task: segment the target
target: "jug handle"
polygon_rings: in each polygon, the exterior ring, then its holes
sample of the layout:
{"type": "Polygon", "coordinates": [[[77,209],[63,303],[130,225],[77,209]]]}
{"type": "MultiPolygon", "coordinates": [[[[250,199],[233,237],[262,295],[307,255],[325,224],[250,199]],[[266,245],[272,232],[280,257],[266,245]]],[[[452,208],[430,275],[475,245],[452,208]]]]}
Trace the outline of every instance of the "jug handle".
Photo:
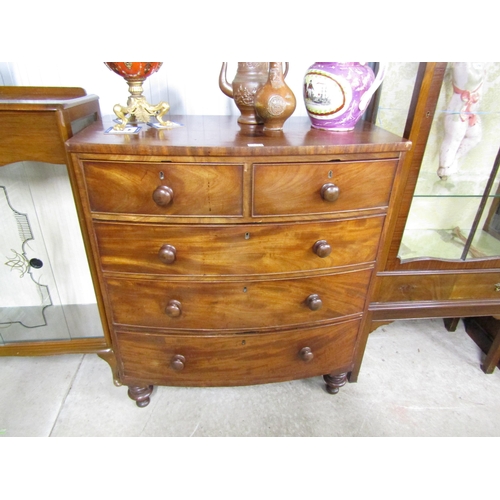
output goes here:
{"type": "Polygon", "coordinates": [[[233,91],[232,87],[227,81],[227,62],[223,62],[222,65],[219,77],[219,86],[223,93],[229,97],[233,98],[233,91]]]}
{"type": "Polygon", "coordinates": [[[379,62],[379,66],[378,71],[376,77],[373,82],[371,87],[365,92],[361,98],[359,103],[359,107],[360,111],[364,111],[368,105],[373,95],[381,84],[384,78],[387,67],[387,63],[383,62],[379,62]]]}

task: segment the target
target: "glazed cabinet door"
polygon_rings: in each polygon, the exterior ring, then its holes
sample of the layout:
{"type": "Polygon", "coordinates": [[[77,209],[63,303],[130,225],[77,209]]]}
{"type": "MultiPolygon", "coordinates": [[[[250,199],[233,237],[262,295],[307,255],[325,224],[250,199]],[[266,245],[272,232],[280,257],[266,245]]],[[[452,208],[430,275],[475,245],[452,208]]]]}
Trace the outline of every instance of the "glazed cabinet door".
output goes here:
{"type": "Polygon", "coordinates": [[[500,217],[499,198],[500,194],[498,169],[500,163],[498,130],[500,126],[500,63],[421,63],[406,127],[406,133],[415,145],[406,160],[411,164],[405,192],[385,267],[386,271],[476,269],[497,268],[500,264],[500,217]]]}

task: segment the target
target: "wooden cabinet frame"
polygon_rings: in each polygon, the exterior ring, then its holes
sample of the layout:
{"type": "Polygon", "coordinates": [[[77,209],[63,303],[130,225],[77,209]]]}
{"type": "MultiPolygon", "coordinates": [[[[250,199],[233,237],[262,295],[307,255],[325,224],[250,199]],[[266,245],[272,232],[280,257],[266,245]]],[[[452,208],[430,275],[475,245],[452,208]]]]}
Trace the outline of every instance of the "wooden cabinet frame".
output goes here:
{"type": "MultiPolygon", "coordinates": [[[[0,118],[2,125],[2,134],[0,134],[0,168],[6,165],[22,161],[32,161],[68,165],[68,157],[64,143],[77,132],[89,124],[101,119],[98,97],[94,95],[88,95],[82,88],[47,87],[0,86],[0,118]]],[[[100,338],[76,339],[60,341],[32,341],[11,343],[0,346],[0,356],[24,355],[29,356],[74,353],[98,353],[104,357],[108,357],[110,341],[104,324],[104,337],[100,338]]],[[[87,253],[89,247],[78,198],[74,197],[87,253]]],[[[68,169],[71,186],[75,190],[74,178],[68,169]]],[[[94,287],[98,295],[98,287],[94,287]]]]}

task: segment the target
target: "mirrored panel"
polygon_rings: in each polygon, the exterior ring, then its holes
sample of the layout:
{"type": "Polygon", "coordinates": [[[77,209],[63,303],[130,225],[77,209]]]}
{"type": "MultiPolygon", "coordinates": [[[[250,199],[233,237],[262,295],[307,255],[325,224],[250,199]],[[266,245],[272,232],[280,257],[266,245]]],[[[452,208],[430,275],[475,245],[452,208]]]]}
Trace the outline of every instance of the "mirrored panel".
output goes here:
{"type": "Polygon", "coordinates": [[[390,62],[387,63],[385,76],[380,91],[379,101],[377,106],[376,125],[401,137],[403,137],[409,109],[420,63],[416,62],[390,62]]]}

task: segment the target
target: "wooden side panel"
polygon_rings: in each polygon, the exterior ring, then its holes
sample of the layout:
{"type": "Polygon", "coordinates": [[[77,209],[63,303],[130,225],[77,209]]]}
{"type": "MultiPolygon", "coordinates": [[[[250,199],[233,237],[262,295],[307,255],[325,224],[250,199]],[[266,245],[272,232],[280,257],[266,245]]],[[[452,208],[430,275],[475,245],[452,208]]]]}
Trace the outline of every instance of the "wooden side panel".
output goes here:
{"type": "Polygon", "coordinates": [[[2,130],[0,137],[0,166],[21,161],[35,161],[59,164],[66,164],[66,156],[64,143],[60,136],[57,120],[57,115],[52,111],[45,112],[41,111],[32,112],[26,111],[17,112],[13,111],[0,111],[0,119],[2,130]]]}

